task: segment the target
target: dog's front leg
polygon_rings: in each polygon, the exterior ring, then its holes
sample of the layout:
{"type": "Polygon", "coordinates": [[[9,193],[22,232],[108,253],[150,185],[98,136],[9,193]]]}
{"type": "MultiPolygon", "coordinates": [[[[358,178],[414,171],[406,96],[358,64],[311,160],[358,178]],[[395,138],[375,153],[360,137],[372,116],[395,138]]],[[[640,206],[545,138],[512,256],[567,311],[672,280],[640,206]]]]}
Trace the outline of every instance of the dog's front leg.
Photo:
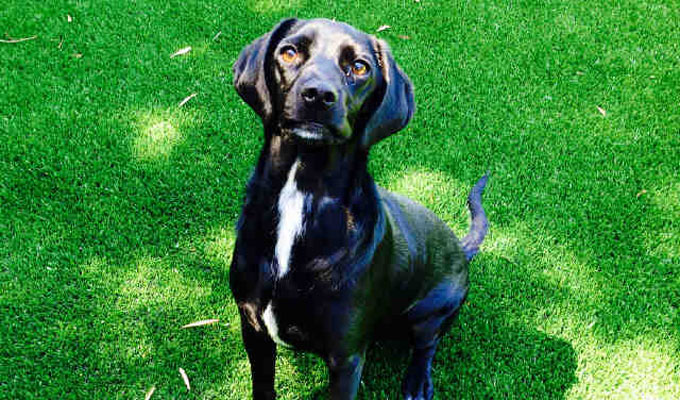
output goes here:
{"type": "Polygon", "coordinates": [[[329,371],[329,378],[330,398],[333,400],[351,400],[355,398],[360,381],[364,360],[363,352],[362,354],[355,354],[348,356],[335,356],[331,355],[327,360],[327,364],[329,371]]]}
{"type": "Polygon", "coordinates": [[[256,330],[253,326],[247,316],[241,310],[241,327],[242,337],[249,360],[251,368],[252,388],[253,400],[271,400],[276,398],[276,393],[274,388],[275,378],[275,367],[276,345],[263,329],[256,330]]]}

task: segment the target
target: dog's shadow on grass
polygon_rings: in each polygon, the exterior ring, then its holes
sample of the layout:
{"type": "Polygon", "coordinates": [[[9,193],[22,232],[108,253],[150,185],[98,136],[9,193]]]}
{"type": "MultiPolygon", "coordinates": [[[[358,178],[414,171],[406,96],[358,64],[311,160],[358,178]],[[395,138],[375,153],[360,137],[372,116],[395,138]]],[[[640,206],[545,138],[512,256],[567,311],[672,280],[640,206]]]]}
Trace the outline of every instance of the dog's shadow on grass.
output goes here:
{"type": "MultiPolygon", "coordinates": [[[[559,338],[551,337],[539,331],[514,327],[497,320],[480,320],[469,327],[474,331],[462,332],[460,323],[456,323],[440,344],[433,366],[432,376],[435,389],[435,397],[442,399],[457,398],[492,398],[500,392],[511,398],[524,398],[529,392],[531,398],[564,398],[566,392],[576,381],[575,371],[577,366],[576,353],[569,343],[559,338]],[[490,330],[476,334],[474,325],[492,325],[504,331],[503,337],[498,337],[490,330]],[[506,346],[509,339],[512,346],[506,346]]],[[[409,348],[406,342],[385,341],[376,343],[369,352],[364,373],[360,398],[369,399],[400,398],[401,381],[409,359],[409,348]]]]}

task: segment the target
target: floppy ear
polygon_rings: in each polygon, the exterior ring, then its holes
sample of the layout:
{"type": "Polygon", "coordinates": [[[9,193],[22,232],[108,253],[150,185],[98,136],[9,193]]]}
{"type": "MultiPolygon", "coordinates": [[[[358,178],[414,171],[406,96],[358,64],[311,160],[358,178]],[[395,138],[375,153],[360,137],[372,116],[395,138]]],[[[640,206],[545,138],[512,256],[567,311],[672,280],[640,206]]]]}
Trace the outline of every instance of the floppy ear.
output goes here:
{"type": "Polygon", "coordinates": [[[383,77],[382,89],[377,89],[383,92],[382,99],[366,124],[361,141],[361,146],[367,149],[375,143],[392,134],[404,128],[410,120],[415,110],[413,87],[408,77],[397,65],[386,43],[381,40],[375,40],[376,52],[383,77]]]}
{"type": "Polygon", "coordinates": [[[270,118],[273,108],[271,98],[273,82],[272,53],[278,44],[297,21],[297,19],[292,18],[281,21],[273,30],[257,39],[245,48],[240,54],[233,67],[233,83],[240,97],[264,120],[270,118]]]}

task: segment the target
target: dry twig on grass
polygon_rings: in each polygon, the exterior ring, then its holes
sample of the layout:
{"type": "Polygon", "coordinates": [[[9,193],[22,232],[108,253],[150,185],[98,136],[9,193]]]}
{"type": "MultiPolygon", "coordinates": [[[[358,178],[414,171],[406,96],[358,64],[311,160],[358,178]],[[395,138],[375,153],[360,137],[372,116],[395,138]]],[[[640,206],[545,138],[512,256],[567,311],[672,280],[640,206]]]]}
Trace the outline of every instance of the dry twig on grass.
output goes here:
{"type": "Polygon", "coordinates": [[[190,100],[196,96],[197,96],[197,93],[192,93],[192,94],[184,98],[178,105],[178,107],[182,107],[183,106],[190,100]]]}
{"type": "Polygon", "coordinates": [[[34,36],[16,39],[0,39],[0,43],[18,43],[26,41],[33,40],[37,38],[37,35],[34,35],[34,36]]]}
{"type": "Polygon", "coordinates": [[[188,53],[192,50],[192,46],[188,46],[177,51],[170,56],[170,58],[173,58],[177,56],[183,55],[188,53]]]}
{"type": "Polygon", "coordinates": [[[219,322],[219,319],[205,319],[207,320],[203,320],[190,323],[185,325],[181,327],[183,329],[197,327],[212,324],[219,322]]]}
{"type": "Polygon", "coordinates": [[[144,399],[147,400],[149,400],[155,392],[156,388],[155,386],[152,386],[148,391],[146,394],[144,399]]]}
{"type": "Polygon", "coordinates": [[[191,391],[189,379],[184,369],[180,367],[179,370],[179,372],[181,376],[188,391],[191,391]]]}

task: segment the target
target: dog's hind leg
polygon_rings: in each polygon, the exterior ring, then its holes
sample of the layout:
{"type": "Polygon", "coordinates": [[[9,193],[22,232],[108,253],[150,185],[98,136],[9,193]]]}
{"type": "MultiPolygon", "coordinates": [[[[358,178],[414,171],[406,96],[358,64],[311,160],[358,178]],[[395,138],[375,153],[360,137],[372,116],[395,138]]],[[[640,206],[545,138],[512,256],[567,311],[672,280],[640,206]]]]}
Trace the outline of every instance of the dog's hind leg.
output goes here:
{"type": "Polygon", "coordinates": [[[427,296],[414,305],[406,314],[410,326],[413,349],[410,363],[407,369],[402,385],[402,392],[405,399],[410,400],[427,400],[432,399],[434,393],[431,378],[431,365],[441,336],[447,331],[457,314],[459,308],[466,296],[467,290],[450,282],[443,282],[429,292],[427,296]]]}

